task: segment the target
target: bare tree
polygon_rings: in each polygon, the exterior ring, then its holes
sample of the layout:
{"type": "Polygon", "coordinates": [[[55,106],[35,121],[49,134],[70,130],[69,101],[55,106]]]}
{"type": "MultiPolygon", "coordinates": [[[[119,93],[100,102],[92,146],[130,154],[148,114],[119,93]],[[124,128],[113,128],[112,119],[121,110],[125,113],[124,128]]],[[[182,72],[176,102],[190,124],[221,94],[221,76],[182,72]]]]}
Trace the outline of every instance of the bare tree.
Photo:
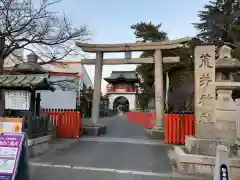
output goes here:
{"type": "Polygon", "coordinates": [[[0,0],[0,69],[3,73],[3,67],[5,58],[12,54],[19,49],[23,49],[31,51],[38,55],[41,60],[40,64],[43,64],[55,61],[61,59],[70,53],[74,52],[74,48],[71,44],[71,40],[77,40],[84,41],[88,36],[88,32],[86,26],[82,25],[78,28],[74,28],[70,22],[63,13],[63,16],[62,14],[50,11],[50,7],[61,1],[59,0],[0,0]]]}
{"type": "MultiPolygon", "coordinates": [[[[75,47],[71,41],[76,40],[85,41],[89,34],[85,25],[81,25],[75,29],[71,23],[64,14],[51,11],[53,6],[62,0],[0,0],[0,72],[2,75],[4,68],[4,61],[16,52],[20,50],[26,50],[31,51],[37,55],[41,61],[40,64],[50,63],[61,59],[75,51],[75,47]]],[[[4,110],[4,95],[2,90],[0,90],[0,114],[2,117],[4,110]]]]}
{"type": "Polygon", "coordinates": [[[61,80],[57,80],[53,81],[50,80],[51,85],[55,86],[55,87],[60,89],[64,91],[74,91],[78,92],[79,90],[79,85],[80,87],[79,81],[79,77],[75,77],[75,78],[61,80]]]}

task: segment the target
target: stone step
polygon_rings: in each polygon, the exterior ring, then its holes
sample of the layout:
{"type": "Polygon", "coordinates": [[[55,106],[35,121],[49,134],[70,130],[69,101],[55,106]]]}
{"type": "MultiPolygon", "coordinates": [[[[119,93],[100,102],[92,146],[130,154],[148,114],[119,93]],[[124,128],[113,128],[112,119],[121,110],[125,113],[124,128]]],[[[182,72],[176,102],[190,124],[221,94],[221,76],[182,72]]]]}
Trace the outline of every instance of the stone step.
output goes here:
{"type": "MultiPolygon", "coordinates": [[[[195,174],[209,175],[213,175],[215,170],[215,167],[216,159],[214,156],[210,156],[191,154],[187,154],[184,150],[184,149],[178,146],[174,146],[172,153],[173,158],[174,158],[176,169],[179,173],[184,174],[192,174],[197,175],[195,174]]],[[[230,157],[229,160],[229,164],[230,168],[229,171],[231,179],[232,180],[239,180],[240,178],[239,169],[240,171],[240,158],[238,157],[230,157]]]]}

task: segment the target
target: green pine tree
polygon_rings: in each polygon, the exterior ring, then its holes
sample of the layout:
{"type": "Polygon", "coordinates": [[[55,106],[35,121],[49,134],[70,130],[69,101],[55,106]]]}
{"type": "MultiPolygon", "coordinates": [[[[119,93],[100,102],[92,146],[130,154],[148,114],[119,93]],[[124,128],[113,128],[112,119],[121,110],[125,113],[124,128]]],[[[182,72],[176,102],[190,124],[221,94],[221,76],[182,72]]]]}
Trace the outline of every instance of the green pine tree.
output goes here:
{"type": "MultiPolygon", "coordinates": [[[[140,108],[143,109],[147,108],[149,100],[154,97],[154,64],[142,64],[137,66],[136,70],[140,75],[143,81],[140,83],[140,87],[143,91],[140,95],[139,93],[138,101],[139,99],[140,108]]],[[[162,41],[167,39],[167,33],[163,31],[160,30],[161,26],[161,24],[156,25],[151,22],[147,23],[145,22],[141,22],[131,26],[131,29],[135,31],[134,32],[137,42],[143,43],[144,42],[151,42],[162,41]]],[[[151,51],[146,51],[140,56],[143,57],[153,56],[153,52],[151,51]]]]}
{"type": "Polygon", "coordinates": [[[235,44],[236,38],[236,34],[238,27],[240,23],[239,18],[239,1],[237,0],[215,0],[210,2],[204,6],[204,10],[199,12],[198,14],[200,21],[199,23],[194,23],[194,25],[200,32],[198,35],[198,37],[207,43],[212,43],[218,45],[223,43],[224,42],[235,44]]]}
{"type": "MultiPolygon", "coordinates": [[[[198,38],[194,38],[191,42],[189,42],[188,46],[180,48],[173,50],[167,50],[163,51],[163,56],[179,56],[181,60],[180,59],[180,63],[172,64],[164,64],[163,66],[164,72],[169,72],[170,80],[170,87],[172,91],[176,90],[180,87],[185,85],[186,83],[189,84],[193,83],[193,67],[194,69],[193,62],[193,51],[196,45],[202,42],[198,38]]],[[[136,70],[141,76],[143,81],[140,84],[141,89],[143,89],[143,93],[139,95],[139,103],[143,109],[147,107],[149,100],[154,97],[155,93],[154,88],[155,79],[154,78],[154,64],[142,64],[137,66],[136,70]]],[[[134,31],[135,37],[136,35],[137,42],[153,42],[167,40],[167,33],[161,30],[161,24],[154,25],[150,21],[149,23],[141,22],[131,26],[134,31]]],[[[141,54],[141,57],[146,57],[153,56],[153,51],[146,51],[141,54]]]]}

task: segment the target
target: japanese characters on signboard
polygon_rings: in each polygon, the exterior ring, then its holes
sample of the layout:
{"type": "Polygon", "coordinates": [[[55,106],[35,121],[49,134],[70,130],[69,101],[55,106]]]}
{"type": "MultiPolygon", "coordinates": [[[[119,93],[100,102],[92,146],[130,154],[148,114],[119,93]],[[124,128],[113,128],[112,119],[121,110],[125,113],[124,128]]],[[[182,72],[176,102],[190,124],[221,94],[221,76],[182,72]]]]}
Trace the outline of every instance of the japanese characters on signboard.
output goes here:
{"type": "Polygon", "coordinates": [[[7,91],[6,89],[5,94],[5,107],[6,109],[19,110],[29,110],[30,108],[30,102],[31,92],[27,91],[7,91]]]}
{"type": "Polygon", "coordinates": [[[215,47],[213,46],[197,46],[195,52],[195,85],[196,89],[195,98],[195,105],[196,117],[197,123],[201,123],[202,124],[207,123],[211,123],[215,121],[215,113],[214,115],[215,109],[214,110],[215,100],[215,90],[216,92],[215,83],[215,47]]]}
{"type": "Polygon", "coordinates": [[[0,134],[0,180],[13,180],[15,176],[17,170],[17,166],[19,159],[20,154],[23,141],[23,135],[19,134],[0,134]]]}

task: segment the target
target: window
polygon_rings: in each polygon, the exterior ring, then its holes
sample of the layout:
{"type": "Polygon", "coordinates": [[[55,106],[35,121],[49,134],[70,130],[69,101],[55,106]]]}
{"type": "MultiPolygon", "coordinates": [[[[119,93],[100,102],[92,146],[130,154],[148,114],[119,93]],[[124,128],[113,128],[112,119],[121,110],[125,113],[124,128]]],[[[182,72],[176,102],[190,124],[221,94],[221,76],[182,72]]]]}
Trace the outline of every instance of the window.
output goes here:
{"type": "Polygon", "coordinates": [[[222,72],[222,80],[230,80],[229,77],[229,73],[227,72],[222,72]]]}

